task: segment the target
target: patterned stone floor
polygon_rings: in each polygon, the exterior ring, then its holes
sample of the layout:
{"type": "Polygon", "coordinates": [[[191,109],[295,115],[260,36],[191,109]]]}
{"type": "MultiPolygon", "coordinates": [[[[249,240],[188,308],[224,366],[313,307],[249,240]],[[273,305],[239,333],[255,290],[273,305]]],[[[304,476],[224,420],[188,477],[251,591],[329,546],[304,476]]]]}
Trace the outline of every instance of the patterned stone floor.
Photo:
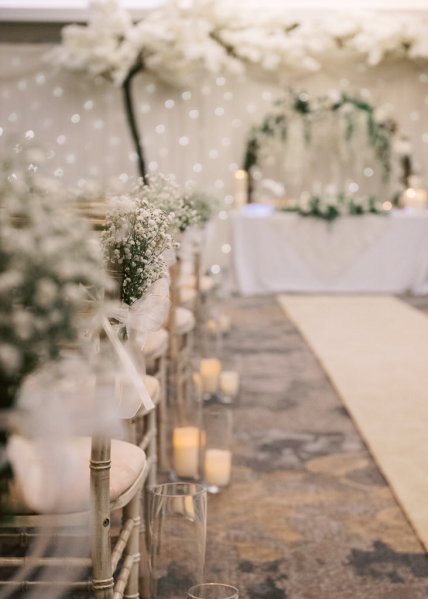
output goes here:
{"type": "MultiPolygon", "coordinates": [[[[225,342],[225,359],[238,363],[242,374],[242,390],[239,404],[234,408],[235,424],[233,483],[223,494],[209,497],[208,518],[207,578],[237,584],[244,599],[420,599],[428,597],[428,559],[325,374],[297,330],[285,317],[273,298],[237,299],[231,305],[234,327],[225,342]]],[[[415,299],[411,303],[422,309],[427,309],[428,301],[415,299]]]]}
{"type": "MultiPolygon", "coordinates": [[[[235,297],[230,306],[235,326],[225,341],[224,362],[239,368],[242,374],[242,390],[239,403],[234,407],[235,425],[233,483],[223,494],[209,496],[208,515],[207,579],[237,584],[242,599],[428,599],[428,559],[330,383],[316,359],[297,330],[286,318],[273,298],[242,299],[235,297]]],[[[428,313],[428,298],[406,298],[413,306],[428,313]]],[[[30,596],[19,591],[13,595],[14,599],[30,596]]],[[[67,598],[83,595],[67,594],[67,598]]]]}

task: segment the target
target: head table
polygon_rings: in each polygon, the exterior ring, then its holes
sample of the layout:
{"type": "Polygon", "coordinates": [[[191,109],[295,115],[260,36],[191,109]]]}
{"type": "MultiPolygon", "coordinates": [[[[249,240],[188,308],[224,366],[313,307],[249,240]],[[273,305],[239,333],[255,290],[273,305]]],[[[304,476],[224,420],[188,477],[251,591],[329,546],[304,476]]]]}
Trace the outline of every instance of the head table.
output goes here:
{"type": "Polygon", "coordinates": [[[342,216],[331,222],[312,217],[303,217],[293,213],[278,212],[269,207],[257,205],[249,205],[232,215],[233,254],[235,277],[238,290],[244,295],[253,295],[286,292],[321,293],[400,293],[411,292],[417,294],[428,294],[428,211],[393,210],[385,214],[370,214],[359,216],[342,216]]]}

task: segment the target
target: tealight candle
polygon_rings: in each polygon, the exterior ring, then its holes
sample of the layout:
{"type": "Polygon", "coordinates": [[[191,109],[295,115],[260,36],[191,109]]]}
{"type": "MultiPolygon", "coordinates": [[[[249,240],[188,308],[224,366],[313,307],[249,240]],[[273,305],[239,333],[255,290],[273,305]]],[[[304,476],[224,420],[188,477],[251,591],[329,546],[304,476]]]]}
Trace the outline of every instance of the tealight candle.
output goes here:
{"type": "Polygon", "coordinates": [[[207,329],[209,332],[214,333],[218,332],[219,326],[220,323],[213,319],[209,319],[206,324],[207,329]]]}
{"type": "Polygon", "coordinates": [[[217,449],[213,448],[211,449],[207,449],[205,453],[204,466],[204,478],[207,485],[217,487],[224,487],[229,484],[231,475],[231,464],[232,460],[231,451],[227,449],[217,449]]]}
{"type": "Polygon", "coordinates": [[[200,367],[200,373],[203,391],[209,394],[214,394],[217,392],[219,385],[219,380],[221,369],[221,364],[219,360],[215,358],[205,358],[201,360],[200,367]]]}
{"type": "Polygon", "coordinates": [[[240,377],[238,371],[223,371],[220,375],[220,388],[222,392],[226,395],[231,397],[235,397],[238,393],[239,389],[240,377]]]}
{"type": "Polygon", "coordinates": [[[231,319],[229,315],[224,313],[220,315],[219,320],[220,329],[223,333],[227,333],[230,331],[231,325],[231,319]]]}
{"type": "Polygon", "coordinates": [[[184,478],[197,478],[199,471],[200,437],[200,430],[194,426],[176,427],[173,432],[173,465],[176,476],[184,478]]]}
{"type": "Polygon", "coordinates": [[[235,207],[239,208],[245,205],[248,201],[248,173],[244,170],[240,169],[235,172],[234,179],[234,189],[235,207]]]}

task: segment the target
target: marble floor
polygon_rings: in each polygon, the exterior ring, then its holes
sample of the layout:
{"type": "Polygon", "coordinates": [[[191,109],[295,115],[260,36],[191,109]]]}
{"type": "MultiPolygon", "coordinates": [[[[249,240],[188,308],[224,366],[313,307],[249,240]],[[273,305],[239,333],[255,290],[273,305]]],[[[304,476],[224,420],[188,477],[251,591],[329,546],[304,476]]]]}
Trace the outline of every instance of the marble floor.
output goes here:
{"type": "MultiPolygon", "coordinates": [[[[271,297],[258,298],[235,298],[229,303],[234,326],[224,342],[224,366],[238,367],[242,375],[242,389],[239,400],[234,408],[234,460],[232,485],[220,495],[209,495],[206,579],[234,584],[240,588],[240,599],[422,599],[428,597],[428,559],[422,547],[371,457],[335,391],[312,353],[299,333],[271,297]]],[[[404,298],[410,303],[428,314],[428,298],[404,298]]],[[[25,597],[19,592],[13,595],[14,599],[25,597]]],[[[71,592],[66,598],[81,596],[71,592]]]]}
{"type": "MultiPolygon", "coordinates": [[[[233,483],[223,494],[209,496],[208,518],[207,579],[228,582],[239,587],[242,599],[420,599],[428,597],[428,558],[372,459],[335,391],[306,343],[272,298],[236,299],[231,302],[234,326],[224,343],[225,360],[238,365],[242,373],[242,390],[239,402],[234,408],[235,425],[233,483]]],[[[428,302],[424,297],[407,300],[428,313],[428,302]]]]}

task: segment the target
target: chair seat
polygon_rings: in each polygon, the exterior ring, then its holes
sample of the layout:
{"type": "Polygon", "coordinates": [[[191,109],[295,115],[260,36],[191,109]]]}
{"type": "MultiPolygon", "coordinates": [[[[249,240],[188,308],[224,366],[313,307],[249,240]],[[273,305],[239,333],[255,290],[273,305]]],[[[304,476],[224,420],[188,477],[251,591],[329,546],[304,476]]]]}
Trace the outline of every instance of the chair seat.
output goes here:
{"type": "MultiPolygon", "coordinates": [[[[80,437],[55,440],[55,448],[42,442],[38,443],[22,436],[14,435],[9,440],[7,451],[15,476],[13,491],[13,501],[16,513],[67,513],[87,511],[89,507],[90,491],[90,473],[91,437],[80,437]]],[[[146,455],[139,447],[127,442],[113,439],[111,445],[110,500],[115,501],[133,485],[146,467],[146,455]]]]}
{"type": "Polygon", "coordinates": [[[168,332],[162,328],[157,331],[149,333],[147,339],[146,343],[143,350],[146,360],[151,360],[156,359],[161,356],[167,351],[168,345],[168,332]]]}

